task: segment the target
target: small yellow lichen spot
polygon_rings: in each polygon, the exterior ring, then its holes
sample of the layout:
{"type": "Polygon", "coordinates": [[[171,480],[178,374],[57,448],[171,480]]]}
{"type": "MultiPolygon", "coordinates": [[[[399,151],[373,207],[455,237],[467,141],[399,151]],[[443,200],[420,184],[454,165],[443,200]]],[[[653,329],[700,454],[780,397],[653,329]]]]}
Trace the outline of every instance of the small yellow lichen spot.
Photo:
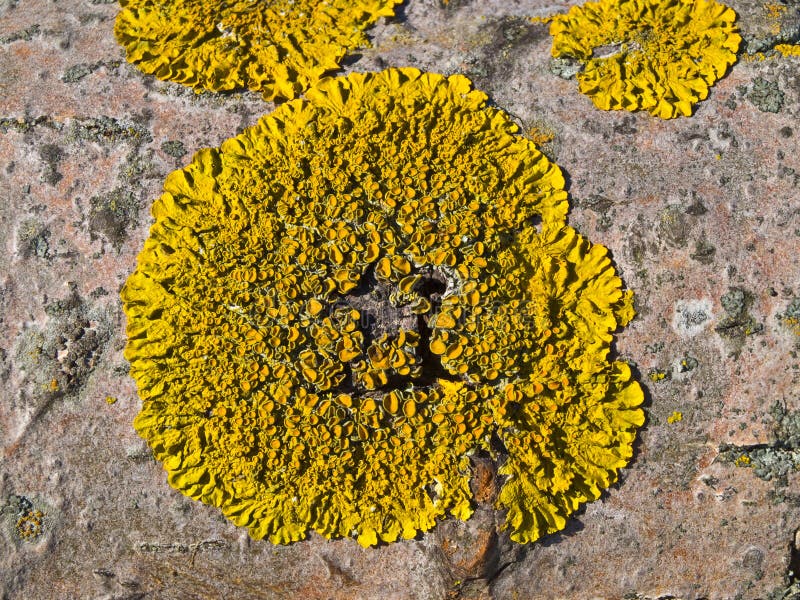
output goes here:
{"type": "Polygon", "coordinates": [[[235,0],[224,2],[201,0],[120,0],[122,9],[117,18],[114,31],[118,42],[125,47],[128,61],[160,79],[180,83],[199,90],[224,91],[245,88],[261,93],[265,100],[296,97],[328,72],[339,68],[341,60],[348,50],[368,45],[363,30],[380,18],[394,15],[394,6],[403,0],[235,0]]]}
{"type": "Polygon", "coordinates": [[[679,422],[683,419],[683,415],[682,412],[678,411],[674,411],[667,419],[668,424],[673,424],[679,422]]]}
{"type": "Polygon", "coordinates": [[[533,125],[526,131],[525,135],[534,142],[537,147],[540,147],[553,141],[555,137],[555,133],[544,125],[533,125]]]}
{"type": "Polygon", "coordinates": [[[118,400],[116,397],[112,396],[106,396],[105,400],[107,404],[111,405],[115,404],[118,400]]]}
{"type": "MultiPolygon", "coordinates": [[[[767,60],[768,56],[762,52],[757,52],[753,54],[744,54],[741,58],[742,61],[747,63],[754,62],[761,62],[767,60]]],[[[774,58],[774,55],[770,55],[769,59],[770,58],[774,58]]]]}
{"type": "Polygon", "coordinates": [[[49,391],[54,392],[58,391],[59,389],[59,385],[58,380],[54,378],[50,382],[48,386],[49,391]]]}
{"type": "Polygon", "coordinates": [[[781,29],[781,22],[787,10],[787,6],[780,4],[768,3],[763,6],[765,7],[767,20],[770,25],[770,31],[772,35],[776,35],[780,33],[781,29]]]}
{"type": "Polygon", "coordinates": [[[30,542],[34,541],[42,535],[43,531],[43,526],[44,514],[41,510],[29,509],[19,516],[15,527],[16,532],[20,539],[30,542]]]}
{"type": "Polygon", "coordinates": [[[746,467],[750,466],[751,462],[750,456],[746,454],[742,454],[734,460],[736,467],[746,467]]]}
{"type": "Polygon", "coordinates": [[[479,451],[496,459],[506,480],[496,504],[509,512],[506,525],[515,541],[528,542],[564,527],[568,516],[611,484],[630,457],[637,428],[643,424],[642,390],[625,363],[609,360],[613,332],[633,317],[632,295],[624,291],[605,248],[591,243],[565,224],[568,201],[561,171],[463,76],[444,77],[408,68],[323,80],[300,100],[289,101],[219,148],[200,151],[185,169],[171,173],[152,211],[156,222],[122,291],[128,338],[125,352],[143,404],[134,424],[167,472],[169,484],[188,496],[220,508],[231,521],[277,544],[301,540],[312,530],[328,538],[353,537],[364,546],[414,537],[447,515],[466,520],[473,512],[470,456],[479,451]]]}
{"type": "Polygon", "coordinates": [[[775,46],[775,50],[781,55],[785,57],[800,57],[800,44],[779,44],[775,46]]]}
{"type": "Polygon", "coordinates": [[[767,12],[768,17],[772,19],[780,19],[784,14],[787,10],[787,6],[780,4],[768,3],[763,6],[767,12]]]}
{"type": "Polygon", "coordinates": [[[653,369],[649,371],[648,376],[651,381],[655,383],[662,381],[667,378],[667,372],[663,370],[659,369],[653,369]]]}
{"type": "Polygon", "coordinates": [[[583,70],[577,74],[580,91],[589,96],[597,107],[604,110],[645,110],[661,118],[691,115],[695,103],[706,98],[710,87],[722,76],[735,61],[741,38],[735,25],[736,15],[733,9],[712,0],[600,0],[572,7],[567,14],[555,17],[549,30],[553,38],[552,56],[573,58],[583,63],[583,70]]]}
{"type": "Polygon", "coordinates": [[[781,320],[784,325],[791,331],[796,335],[800,336],[800,318],[793,316],[784,316],[781,320]]]}

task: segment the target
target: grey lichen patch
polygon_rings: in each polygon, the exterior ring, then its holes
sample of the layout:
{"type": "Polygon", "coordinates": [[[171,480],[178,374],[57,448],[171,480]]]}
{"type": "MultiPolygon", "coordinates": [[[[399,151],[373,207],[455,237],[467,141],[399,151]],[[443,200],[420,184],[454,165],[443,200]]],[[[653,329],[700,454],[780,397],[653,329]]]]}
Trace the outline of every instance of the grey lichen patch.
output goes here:
{"type": "MultiPolygon", "coordinates": [[[[74,199],[82,214],[82,225],[92,240],[100,238],[106,240],[118,251],[127,237],[129,229],[137,225],[139,212],[144,203],[145,190],[141,181],[150,178],[160,178],[164,175],[156,166],[153,159],[154,150],[145,146],[154,138],[146,125],[150,117],[144,110],[141,115],[125,120],[104,116],[89,118],[70,118],[62,120],[51,117],[0,118],[0,132],[17,132],[25,135],[30,143],[34,143],[39,129],[54,133],[58,143],[42,143],[37,149],[44,166],[41,179],[51,185],[55,185],[64,177],[59,169],[66,156],[80,154],[71,149],[77,147],[86,148],[87,144],[96,144],[105,156],[109,156],[121,146],[131,149],[118,168],[115,187],[104,193],[95,192],[86,205],[79,196],[74,199]]],[[[49,232],[40,231],[31,221],[20,227],[17,238],[17,251],[24,258],[35,256],[46,258],[64,256],[49,238],[49,232]]],[[[103,247],[97,257],[105,252],[103,247]]]]}
{"type": "Polygon", "coordinates": [[[757,108],[763,112],[778,113],[781,109],[783,105],[785,94],[781,91],[777,82],[765,80],[761,77],[756,77],[746,98],[757,108]]]}
{"type": "Polygon", "coordinates": [[[690,255],[691,258],[696,261],[707,265],[713,263],[716,253],[716,247],[709,242],[703,237],[695,242],[694,250],[690,255]]]}
{"type": "Polygon", "coordinates": [[[167,543],[145,542],[140,542],[134,547],[138,552],[145,553],[194,555],[198,552],[218,551],[227,548],[229,544],[222,540],[204,540],[204,541],[193,543],[167,543]]]}
{"type": "Polygon", "coordinates": [[[91,141],[99,144],[127,142],[137,145],[152,142],[152,136],[148,129],[137,123],[123,121],[105,116],[94,118],[86,118],[73,120],[67,132],[67,140],[72,142],[91,141]]]}
{"type": "Polygon", "coordinates": [[[4,348],[0,347],[0,383],[6,383],[9,379],[11,371],[11,363],[9,359],[8,352],[4,348]]]}
{"type": "Polygon", "coordinates": [[[788,486],[788,474],[800,467],[800,411],[787,409],[783,403],[776,402],[771,407],[765,421],[771,424],[771,442],[745,446],[721,445],[718,459],[723,462],[731,463],[744,468],[752,468],[755,475],[763,480],[775,482],[779,487],[788,486]]]}
{"type": "Polygon", "coordinates": [[[692,337],[700,333],[710,324],[712,317],[712,304],[710,300],[704,298],[695,300],[680,300],[676,302],[672,324],[673,329],[678,333],[687,337],[692,337]]]}
{"type": "Polygon", "coordinates": [[[741,560],[741,566],[742,568],[753,572],[755,580],[763,578],[764,554],[763,550],[759,548],[751,546],[745,552],[741,560]]]}
{"type": "Polygon", "coordinates": [[[40,127],[63,133],[67,143],[95,142],[102,145],[107,144],[131,143],[135,145],[147,143],[152,141],[152,136],[148,129],[140,124],[104,116],[94,117],[73,118],[61,121],[49,116],[19,118],[15,117],[0,117],[0,133],[15,131],[21,133],[28,133],[40,127]]]}
{"type": "Polygon", "coordinates": [[[800,465],[800,449],[766,448],[752,449],[747,455],[751,458],[751,464],[755,474],[760,478],[769,481],[775,480],[779,485],[788,485],[788,474],[800,465]]]}
{"type": "Polygon", "coordinates": [[[770,52],[776,45],[785,43],[792,44],[800,41],[800,6],[792,0],[779,0],[772,2],[755,3],[763,9],[757,26],[754,31],[746,31],[752,27],[746,27],[743,36],[745,52],[749,54],[755,54],[759,52],[770,52]]]}
{"type": "Polygon", "coordinates": [[[69,67],[64,73],[61,78],[62,82],[67,83],[74,83],[84,78],[93,72],[89,65],[83,63],[69,67]]]}
{"type": "Polygon", "coordinates": [[[30,26],[30,27],[4,35],[0,35],[0,44],[7,44],[18,41],[30,41],[33,37],[41,32],[41,27],[37,24],[30,26]]]}
{"type": "Polygon", "coordinates": [[[42,117],[28,118],[0,117],[0,133],[6,133],[10,131],[14,131],[20,133],[27,133],[31,131],[36,127],[41,126],[52,126],[54,122],[51,118],[40,116],[42,117]]]}
{"type": "Polygon", "coordinates": [[[179,140],[170,140],[162,143],[161,146],[161,150],[167,155],[176,159],[180,159],[185,156],[187,152],[185,148],[183,143],[179,140]]]}
{"type": "Polygon", "coordinates": [[[117,187],[111,193],[91,198],[88,220],[90,236],[95,240],[97,235],[101,235],[110,242],[115,249],[119,250],[122,244],[127,238],[128,230],[138,222],[138,217],[141,207],[138,197],[131,191],[130,187],[117,187]]]}
{"type": "Polygon", "coordinates": [[[784,312],[777,315],[777,319],[786,327],[800,337],[800,296],[792,296],[789,301],[784,312]]]}
{"type": "Polygon", "coordinates": [[[25,259],[33,257],[48,259],[52,257],[50,242],[51,233],[48,227],[36,218],[30,218],[21,222],[17,229],[16,236],[16,251],[19,256],[25,259]]]}
{"type": "Polygon", "coordinates": [[[690,230],[690,226],[684,211],[679,206],[669,206],[660,211],[657,227],[659,233],[659,237],[669,245],[676,248],[683,248],[687,246],[690,230]]]}
{"type": "Polygon", "coordinates": [[[797,600],[800,596],[800,581],[794,579],[794,575],[792,572],[792,580],[785,586],[780,586],[772,591],[766,596],[766,600],[797,600]]]}
{"type": "Polygon", "coordinates": [[[676,372],[683,374],[691,372],[699,366],[699,361],[695,358],[687,354],[683,358],[679,359],[676,368],[676,372]]]}
{"type": "Polygon", "coordinates": [[[692,201],[689,205],[685,210],[686,214],[690,215],[694,217],[700,217],[706,214],[708,210],[702,200],[696,196],[692,196],[692,201]]]}
{"type": "Polygon", "coordinates": [[[44,306],[48,319],[44,326],[33,326],[25,329],[17,340],[14,365],[20,372],[23,383],[20,393],[32,397],[36,406],[43,406],[41,400],[49,401],[81,391],[101,356],[111,332],[111,319],[107,312],[90,308],[78,294],[76,287],[72,286],[69,294],[65,299],[52,302],[44,306]]]}
{"type": "Polygon", "coordinates": [[[510,69],[511,64],[522,56],[528,56],[537,42],[549,38],[546,27],[531,23],[529,19],[518,17],[507,16],[496,20],[490,21],[482,28],[478,38],[481,42],[480,47],[475,49],[473,60],[469,61],[470,67],[467,74],[478,80],[494,81],[496,73],[510,69]]]}
{"type": "Polygon", "coordinates": [[[605,196],[598,194],[593,194],[583,199],[574,198],[574,203],[576,207],[587,208],[598,214],[604,214],[615,205],[613,201],[605,196]]]}
{"type": "Polygon", "coordinates": [[[742,288],[730,288],[729,291],[720,298],[720,302],[724,310],[731,316],[736,316],[740,315],[746,310],[748,303],[748,298],[749,294],[742,288]]]}
{"type": "Polygon", "coordinates": [[[438,6],[441,8],[453,10],[466,6],[470,5],[474,0],[438,0],[438,6]]]}
{"type": "Polygon", "coordinates": [[[583,66],[579,61],[566,57],[560,57],[558,58],[551,58],[549,62],[549,71],[560,78],[568,80],[573,78],[582,70],[583,66]]]}
{"type": "Polygon", "coordinates": [[[68,68],[61,77],[61,81],[65,83],[76,83],[97,70],[104,67],[109,70],[117,70],[123,62],[119,60],[112,60],[110,61],[98,61],[94,63],[79,63],[68,68]]]}
{"type": "Polygon", "coordinates": [[[662,465],[665,469],[661,476],[661,484],[671,490],[688,490],[697,479],[700,460],[705,451],[705,440],[701,438],[683,438],[678,440],[671,435],[663,438],[649,449],[648,462],[662,465]]]}
{"type": "Polygon", "coordinates": [[[116,251],[120,251],[122,245],[127,238],[130,230],[138,225],[140,212],[144,204],[141,181],[145,179],[162,177],[162,173],[158,171],[153,161],[153,149],[142,150],[141,144],[137,144],[127,156],[117,175],[118,186],[108,193],[96,195],[90,199],[86,221],[91,240],[101,238],[107,240],[116,251]]]}
{"type": "Polygon", "coordinates": [[[64,150],[55,144],[44,144],[38,148],[41,160],[45,163],[45,170],[42,176],[43,181],[54,187],[64,176],[58,171],[59,164],[64,159],[64,150]]]}
{"type": "Polygon", "coordinates": [[[738,356],[741,351],[747,337],[762,331],[764,326],[752,316],[750,312],[754,299],[751,293],[740,287],[732,287],[719,299],[725,314],[715,327],[715,331],[722,337],[729,341],[732,347],[732,356],[738,356]]]}

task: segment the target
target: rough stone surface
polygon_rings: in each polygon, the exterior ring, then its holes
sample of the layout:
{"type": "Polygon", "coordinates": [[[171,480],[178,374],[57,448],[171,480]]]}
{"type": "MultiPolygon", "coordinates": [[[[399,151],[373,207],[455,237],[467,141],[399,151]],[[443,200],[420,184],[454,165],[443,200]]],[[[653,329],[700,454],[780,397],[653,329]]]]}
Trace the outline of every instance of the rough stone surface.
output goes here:
{"type": "Polygon", "coordinates": [[[476,464],[477,513],[466,523],[448,521],[416,540],[364,550],[351,540],[330,542],[318,537],[282,548],[250,540],[217,512],[174,492],[130,424],[140,405],[123,357],[124,323],[118,293],[149,230],[149,207],[167,173],[186,163],[198,148],[217,145],[272,108],[253,94],[203,95],[144,76],[126,62],[111,33],[117,6],[105,0],[0,0],[0,534],[0,597],[6,599],[99,598],[797,598],[800,594],[793,572],[799,568],[800,480],[793,457],[800,456],[800,330],[788,322],[800,298],[800,60],[769,56],[774,43],[798,41],[800,10],[795,2],[773,6],[750,0],[734,0],[749,53],[766,52],[766,58],[744,56],[690,117],[665,122],[647,114],[601,113],[578,91],[575,81],[554,75],[547,26],[525,19],[567,9],[569,2],[530,0],[407,0],[396,18],[370,29],[373,46],[348,59],[347,71],[409,65],[433,71],[466,74],[531,135],[553,134],[542,147],[567,173],[572,206],[569,222],[595,242],[608,246],[627,285],[636,291],[638,316],[617,342],[618,354],[635,364],[648,393],[647,414],[634,457],[618,484],[572,519],[566,531],[521,548],[496,529],[502,518],[490,508],[498,482],[490,466],[476,464]],[[683,420],[666,422],[678,410],[683,420]]]}

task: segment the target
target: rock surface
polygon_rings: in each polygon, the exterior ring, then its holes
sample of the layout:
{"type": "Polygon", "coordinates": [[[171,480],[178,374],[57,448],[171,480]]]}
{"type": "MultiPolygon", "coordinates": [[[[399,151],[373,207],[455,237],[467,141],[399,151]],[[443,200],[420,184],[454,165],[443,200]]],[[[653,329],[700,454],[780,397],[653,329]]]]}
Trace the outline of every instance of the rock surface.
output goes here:
{"type": "MultiPolygon", "coordinates": [[[[633,459],[616,486],[573,518],[565,531],[522,548],[497,529],[503,517],[490,508],[496,484],[492,470],[476,469],[477,511],[469,522],[446,521],[420,539],[364,550],[351,540],[329,541],[317,537],[282,548],[251,540],[218,513],[173,491],[131,423],[140,405],[124,359],[124,319],[117,294],[149,229],[149,206],[166,174],[188,162],[196,149],[219,144],[272,108],[253,94],[203,95],[144,76],[126,62],[111,33],[118,6],[105,0],[3,0],[0,5],[0,465],[0,594],[3,599],[93,598],[798,598],[800,499],[794,458],[800,448],[800,330],[791,316],[800,311],[800,59],[745,55],[690,118],[662,121],[645,114],[602,113],[577,91],[576,82],[553,75],[547,26],[526,19],[566,10],[570,3],[529,0],[408,0],[395,18],[369,30],[374,46],[349,59],[346,71],[409,65],[444,73],[464,73],[537,140],[568,176],[572,207],[569,223],[611,251],[625,283],[636,292],[638,316],[618,339],[618,354],[636,365],[648,392],[647,415],[633,459]]],[[[748,52],[768,51],[776,42],[797,41],[800,7],[733,0],[748,52]]]]}

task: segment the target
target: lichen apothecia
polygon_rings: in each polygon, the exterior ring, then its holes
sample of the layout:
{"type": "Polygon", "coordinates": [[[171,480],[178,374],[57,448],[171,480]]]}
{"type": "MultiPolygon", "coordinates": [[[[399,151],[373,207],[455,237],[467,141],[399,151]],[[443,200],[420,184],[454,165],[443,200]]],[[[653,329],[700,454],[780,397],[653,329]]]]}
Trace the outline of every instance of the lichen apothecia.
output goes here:
{"type": "Polygon", "coordinates": [[[324,80],[304,98],[288,102],[221,147],[199,151],[190,165],[169,175],[152,211],[155,222],[121,295],[128,321],[126,354],[144,406],[134,423],[168,473],[168,482],[184,494],[214,506],[255,537],[282,543],[303,539],[311,529],[328,538],[354,536],[363,546],[413,537],[447,514],[466,520],[473,511],[470,457],[479,454],[496,459],[503,482],[496,506],[507,511],[506,525],[513,540],[524,543],[564,528],[568,516],[611,484],[631,456],[636,429],[643,423],[642,390],[627,364],[609,358],[613,332],[633,318],[632,294],[624,291],[604,247],[592,244],[565,224],[568,203],[562,173],[463,77],[427,74],[411,68],[391,70],[324,80]]]}

